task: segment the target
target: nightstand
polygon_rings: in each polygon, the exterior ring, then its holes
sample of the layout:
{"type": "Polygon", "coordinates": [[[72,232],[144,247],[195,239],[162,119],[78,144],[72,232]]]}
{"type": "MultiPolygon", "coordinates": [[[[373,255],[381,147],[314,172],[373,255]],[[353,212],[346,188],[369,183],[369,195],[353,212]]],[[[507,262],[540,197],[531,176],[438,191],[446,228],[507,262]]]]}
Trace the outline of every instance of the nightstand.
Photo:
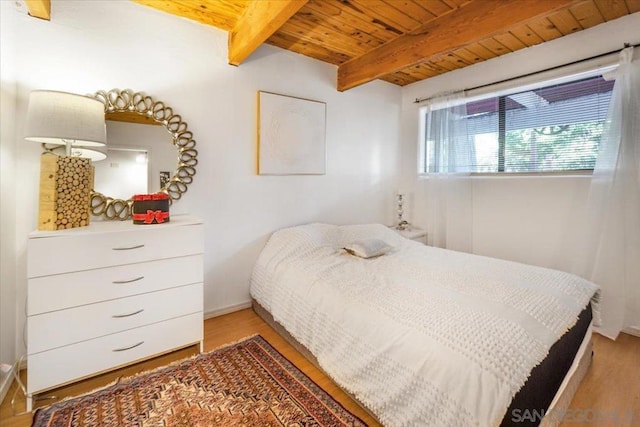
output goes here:
{"type": "Polygon", "coordinates": [[[394,227],[389,227],[404,237],[408,239],[416,241],[426,245],[427,243],[427,233],[426,231],[416,227],[409,227],[403,230],[399,230],[394,227]]]}

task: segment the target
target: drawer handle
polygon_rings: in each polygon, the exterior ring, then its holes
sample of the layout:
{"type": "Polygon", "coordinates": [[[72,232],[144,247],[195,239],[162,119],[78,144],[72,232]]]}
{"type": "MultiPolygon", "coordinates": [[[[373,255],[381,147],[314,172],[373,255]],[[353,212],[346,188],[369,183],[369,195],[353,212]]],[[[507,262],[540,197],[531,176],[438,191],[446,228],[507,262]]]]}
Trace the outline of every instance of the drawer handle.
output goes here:
{"type": "Polygon", "coordinates": [[[122,348],[113,349],[112,351],[115,352],[120,352],[129,350],[137,347],[143,344],[144,342],[145,341],[141,341],[131,346],[122,348]]]}
{"type": "Polygon", "coordinates": [[[112,248],[112,250],[120,251],[125,250],[131,250],[141,248],[145,246],[144,244],[142,244],[138,245],[129,247],[126,247],[112,248]]]}
{"type": "Polygon", "coordinates": [[[126,314],[112,315],[112,318],[123,318],[133,316],[138,314],[144,311],[144,309],[140,309],[140,310],[130,313],[126,314]]]}
{"type": "Polygon", "coordinates": [[[139,276],[139,277],[129,280],[124,280],[112,281],[113,284],[123,284],[135,282],[140,280],[144,279],[144,276],[139,276]]]}

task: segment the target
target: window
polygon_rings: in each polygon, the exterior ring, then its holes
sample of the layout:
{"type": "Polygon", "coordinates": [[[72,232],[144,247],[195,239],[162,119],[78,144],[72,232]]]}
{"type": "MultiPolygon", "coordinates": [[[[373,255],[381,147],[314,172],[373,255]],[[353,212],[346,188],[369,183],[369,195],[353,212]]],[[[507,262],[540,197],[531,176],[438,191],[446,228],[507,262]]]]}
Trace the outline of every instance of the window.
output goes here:
{"type": "MultiPolygon", "coordinates": [[[[473,164],[463,169],[478,173],[571,171],[580,170],[589,170],[594,168],[614,81],[606,81],[600,76],[524,91],[467,102],[465,114],[469,147],[474,151],[470,157],[473,164]]],[[[434,159],[433,151],[437,149],[432,137],[424,135],[420,151],[420,173],[438,172],[440,167],[427,159],[434,159]]],[[[436,116],[437,110],[425,119],[436,116]]]]}

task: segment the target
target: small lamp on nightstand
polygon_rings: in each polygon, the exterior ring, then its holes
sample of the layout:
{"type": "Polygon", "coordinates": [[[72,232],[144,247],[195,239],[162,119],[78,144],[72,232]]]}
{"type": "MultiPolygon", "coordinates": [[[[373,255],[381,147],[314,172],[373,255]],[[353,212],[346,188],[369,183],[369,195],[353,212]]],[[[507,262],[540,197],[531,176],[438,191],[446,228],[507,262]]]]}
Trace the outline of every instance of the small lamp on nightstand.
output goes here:
{"type": "Polygon", "coordinates": [[[397,220],[396,229],[399,230],[404,230],[408,228],[409,227],[409,223],[405,220],[403,218],[404,208],[403,210],[404,199],[404,195],[398,192],[397,197],[397,220]]]}
{"type": "Polygon", "coordinates": [[[106,157],[105,151],[97,148],[106,145],[106,132],[104,104],[97,99],[72,93],[44,90],[35,90],[30,94],[24,139],[31,141],[65,146],[65,156],[50,155],[56,150],[46,149],[47,153],[41,157],[41,167],[38,224],[38,230],[54,230],[89,225],[89,198],[93,185],[93,168],[91,164],[91,157],[97,160],[106,157]]]}
{"type": "Polygon", "coordinates": [[[404,220],[403,216],[404,212],[404,195],[400,193],[396,193],[397,207],[397,221],[395,226],[389,226],[392,228],[399,234],[405,238],[419,242],[426,245],[427,243],[427,232],[421,229],[411,225],[408,221],[404,220]]]}

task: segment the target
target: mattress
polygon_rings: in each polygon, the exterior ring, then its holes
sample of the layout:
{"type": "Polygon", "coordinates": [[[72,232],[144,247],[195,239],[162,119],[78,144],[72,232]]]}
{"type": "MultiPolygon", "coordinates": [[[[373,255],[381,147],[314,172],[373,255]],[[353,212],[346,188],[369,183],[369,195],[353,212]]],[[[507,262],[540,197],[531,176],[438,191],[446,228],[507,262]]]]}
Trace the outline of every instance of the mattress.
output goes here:
{"type": "Polygon", "coordinates": [[[523,427],[538,426],[543,416],[547,414],[555,397],[562,392],[561,387],[576,359],[580,359],[579,349],[590,339],[590,326],[592,322],[592,314],[591,305],[588,305],[580,314],[575,325],[556,342],[552,346],[544,360],[532,370],[526,383],[515,395],[500,425],[502,427],[523,427]]]}
{"type": "MultiPolygon", "coordinates": [[[[543,362],[554,346],[565,349],[571,346],[559,343],[578,323],[579,316],[598,289],[592,283],[566,273],[504,261],[432,248],[404,239],[382,225],[348,226],[339,227],[325,224],[312,224],[279,231],[273,234],[256,263],[251,284],[252,297],[270,313],[299,342],[313,353],[323,370],[374,414],[385,425],[497,426],[505,419],[516,394],[529,382],[532,370],[543,362]],[[353,240],[372,237],[383,239],[395,249],[388,255],[366,260],[351,256],[340,249],[353,240]]],[[[576,349],[563,351],[571,361],[576,349]]],[[[546,399],[553,398],[554,392],[548,391],[546,399]]],[[[554,361],[551,370],[559,372],[554,361]]],[[[565,374],[559,371],[560,383],[565,374]]]]}

